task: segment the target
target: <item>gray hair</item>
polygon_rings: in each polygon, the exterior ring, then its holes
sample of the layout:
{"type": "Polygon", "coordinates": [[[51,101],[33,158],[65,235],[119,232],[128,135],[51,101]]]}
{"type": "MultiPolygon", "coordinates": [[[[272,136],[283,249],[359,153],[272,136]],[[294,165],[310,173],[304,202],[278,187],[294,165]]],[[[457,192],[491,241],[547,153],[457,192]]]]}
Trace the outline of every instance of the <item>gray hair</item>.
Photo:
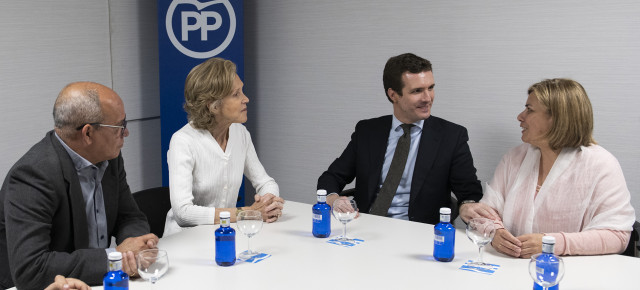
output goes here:
{"type": "Polygon", "coordinates": [[[73,84],[70,84],[62,90],[55,102],[53,110],[54,125],[65,138],[71,138],[77,130],[76,128],[88,123],[99,123],[103,121],[103,114],[101,108],[98,90],[94,88],[84,88],[77,95],[67,89],[73,84]]]}

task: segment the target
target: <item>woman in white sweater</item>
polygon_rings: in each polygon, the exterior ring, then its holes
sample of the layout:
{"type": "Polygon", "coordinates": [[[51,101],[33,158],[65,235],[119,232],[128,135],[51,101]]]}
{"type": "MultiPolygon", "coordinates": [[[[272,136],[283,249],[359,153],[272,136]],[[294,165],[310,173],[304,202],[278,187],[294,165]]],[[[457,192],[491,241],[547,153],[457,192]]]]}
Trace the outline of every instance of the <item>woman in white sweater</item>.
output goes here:
{"type": "Polygon", "coordinates": [[[247,104],[249,100],[242,91],[243,83],[236,73],[236,66],[230,61],[219,58],[212,58],[193,68],[187,77],[185,84],[185,108],[189,122],[172,136],[167,156],[169,172],[169,180],[172,209],[167,214],[164,235],[169,235],[180,231],[182,227],[219,223],[219,213],[228,210],[234,223],[237,211],[252,209],[261,211],[265,222],[275,222],[281,214],[284,201],[279,195],[278,185],[266,172],[258,158],[249,133],[241,123],[247,122],[247,104]],[[247,207],[235,208],[243,173],[256,189],[255,203],[247,207]]]}

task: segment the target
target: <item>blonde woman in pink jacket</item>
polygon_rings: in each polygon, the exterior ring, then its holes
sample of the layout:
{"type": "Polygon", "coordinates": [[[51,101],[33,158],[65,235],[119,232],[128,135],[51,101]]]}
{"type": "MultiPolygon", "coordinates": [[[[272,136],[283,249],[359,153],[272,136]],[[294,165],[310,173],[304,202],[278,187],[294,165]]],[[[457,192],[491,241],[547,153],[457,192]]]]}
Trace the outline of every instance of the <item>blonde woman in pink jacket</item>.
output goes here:
{"type": "Polygon", "coordinates": [[[490,183],[486,185],[484,197],[480,200],[498,211],[502,220],[497,222],[500,226],[491,245],[498,251],[511,256],[526,258],[541,252],[542,236],[547,235],[556,237],[555,255],[592,255],[622,253],[627,246],[635,219],[635,213],[630,203],[630,195],[620,165],[614,156],[595,142],[592,136],[593,128],[593,116],[591,104],[585,90],[578,82],[567,79],[547,79],[533,85],[528,90],[528,96],[524,111],[519,114],[517,118],[522,129],[522,144],[510,150],[501,160],[490,183]]]}

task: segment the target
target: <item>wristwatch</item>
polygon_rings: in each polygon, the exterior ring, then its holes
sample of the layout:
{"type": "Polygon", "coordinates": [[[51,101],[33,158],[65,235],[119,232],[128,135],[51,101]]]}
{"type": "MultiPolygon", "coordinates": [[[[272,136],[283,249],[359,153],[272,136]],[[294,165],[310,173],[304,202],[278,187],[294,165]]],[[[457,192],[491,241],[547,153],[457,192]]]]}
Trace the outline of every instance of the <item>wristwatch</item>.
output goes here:
{"type": "Polygon", "coordinates": [[[463,204],[472,203],[476,203],[476,201],[474,200],[465,200],[461,202],[460,205],[461,207],[463,204]]]}
{"type": "Polygon", "coordinates": [[[241,208],[243,207],[237,207],[236,210],[236,216],[237,216],[242,212],[245,210],[241,208]]]}

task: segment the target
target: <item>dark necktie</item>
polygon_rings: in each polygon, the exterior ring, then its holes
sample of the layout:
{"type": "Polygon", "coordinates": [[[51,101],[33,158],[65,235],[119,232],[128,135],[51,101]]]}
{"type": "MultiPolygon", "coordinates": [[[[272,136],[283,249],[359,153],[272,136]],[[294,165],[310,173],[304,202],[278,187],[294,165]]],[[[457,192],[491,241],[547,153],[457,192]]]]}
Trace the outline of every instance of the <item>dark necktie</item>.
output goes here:
{"type": "Polygon", "coordinates": [[[411,124],[401,124],[404,133],[398,140],[395,150],[394,155],[385,179],[381,188],[370,210],[371,214],[382,216],[386,216],[392,200],[395,195],[404,170],[410,148],[411,140],[410,129],[415,125],[411,124]]]}

